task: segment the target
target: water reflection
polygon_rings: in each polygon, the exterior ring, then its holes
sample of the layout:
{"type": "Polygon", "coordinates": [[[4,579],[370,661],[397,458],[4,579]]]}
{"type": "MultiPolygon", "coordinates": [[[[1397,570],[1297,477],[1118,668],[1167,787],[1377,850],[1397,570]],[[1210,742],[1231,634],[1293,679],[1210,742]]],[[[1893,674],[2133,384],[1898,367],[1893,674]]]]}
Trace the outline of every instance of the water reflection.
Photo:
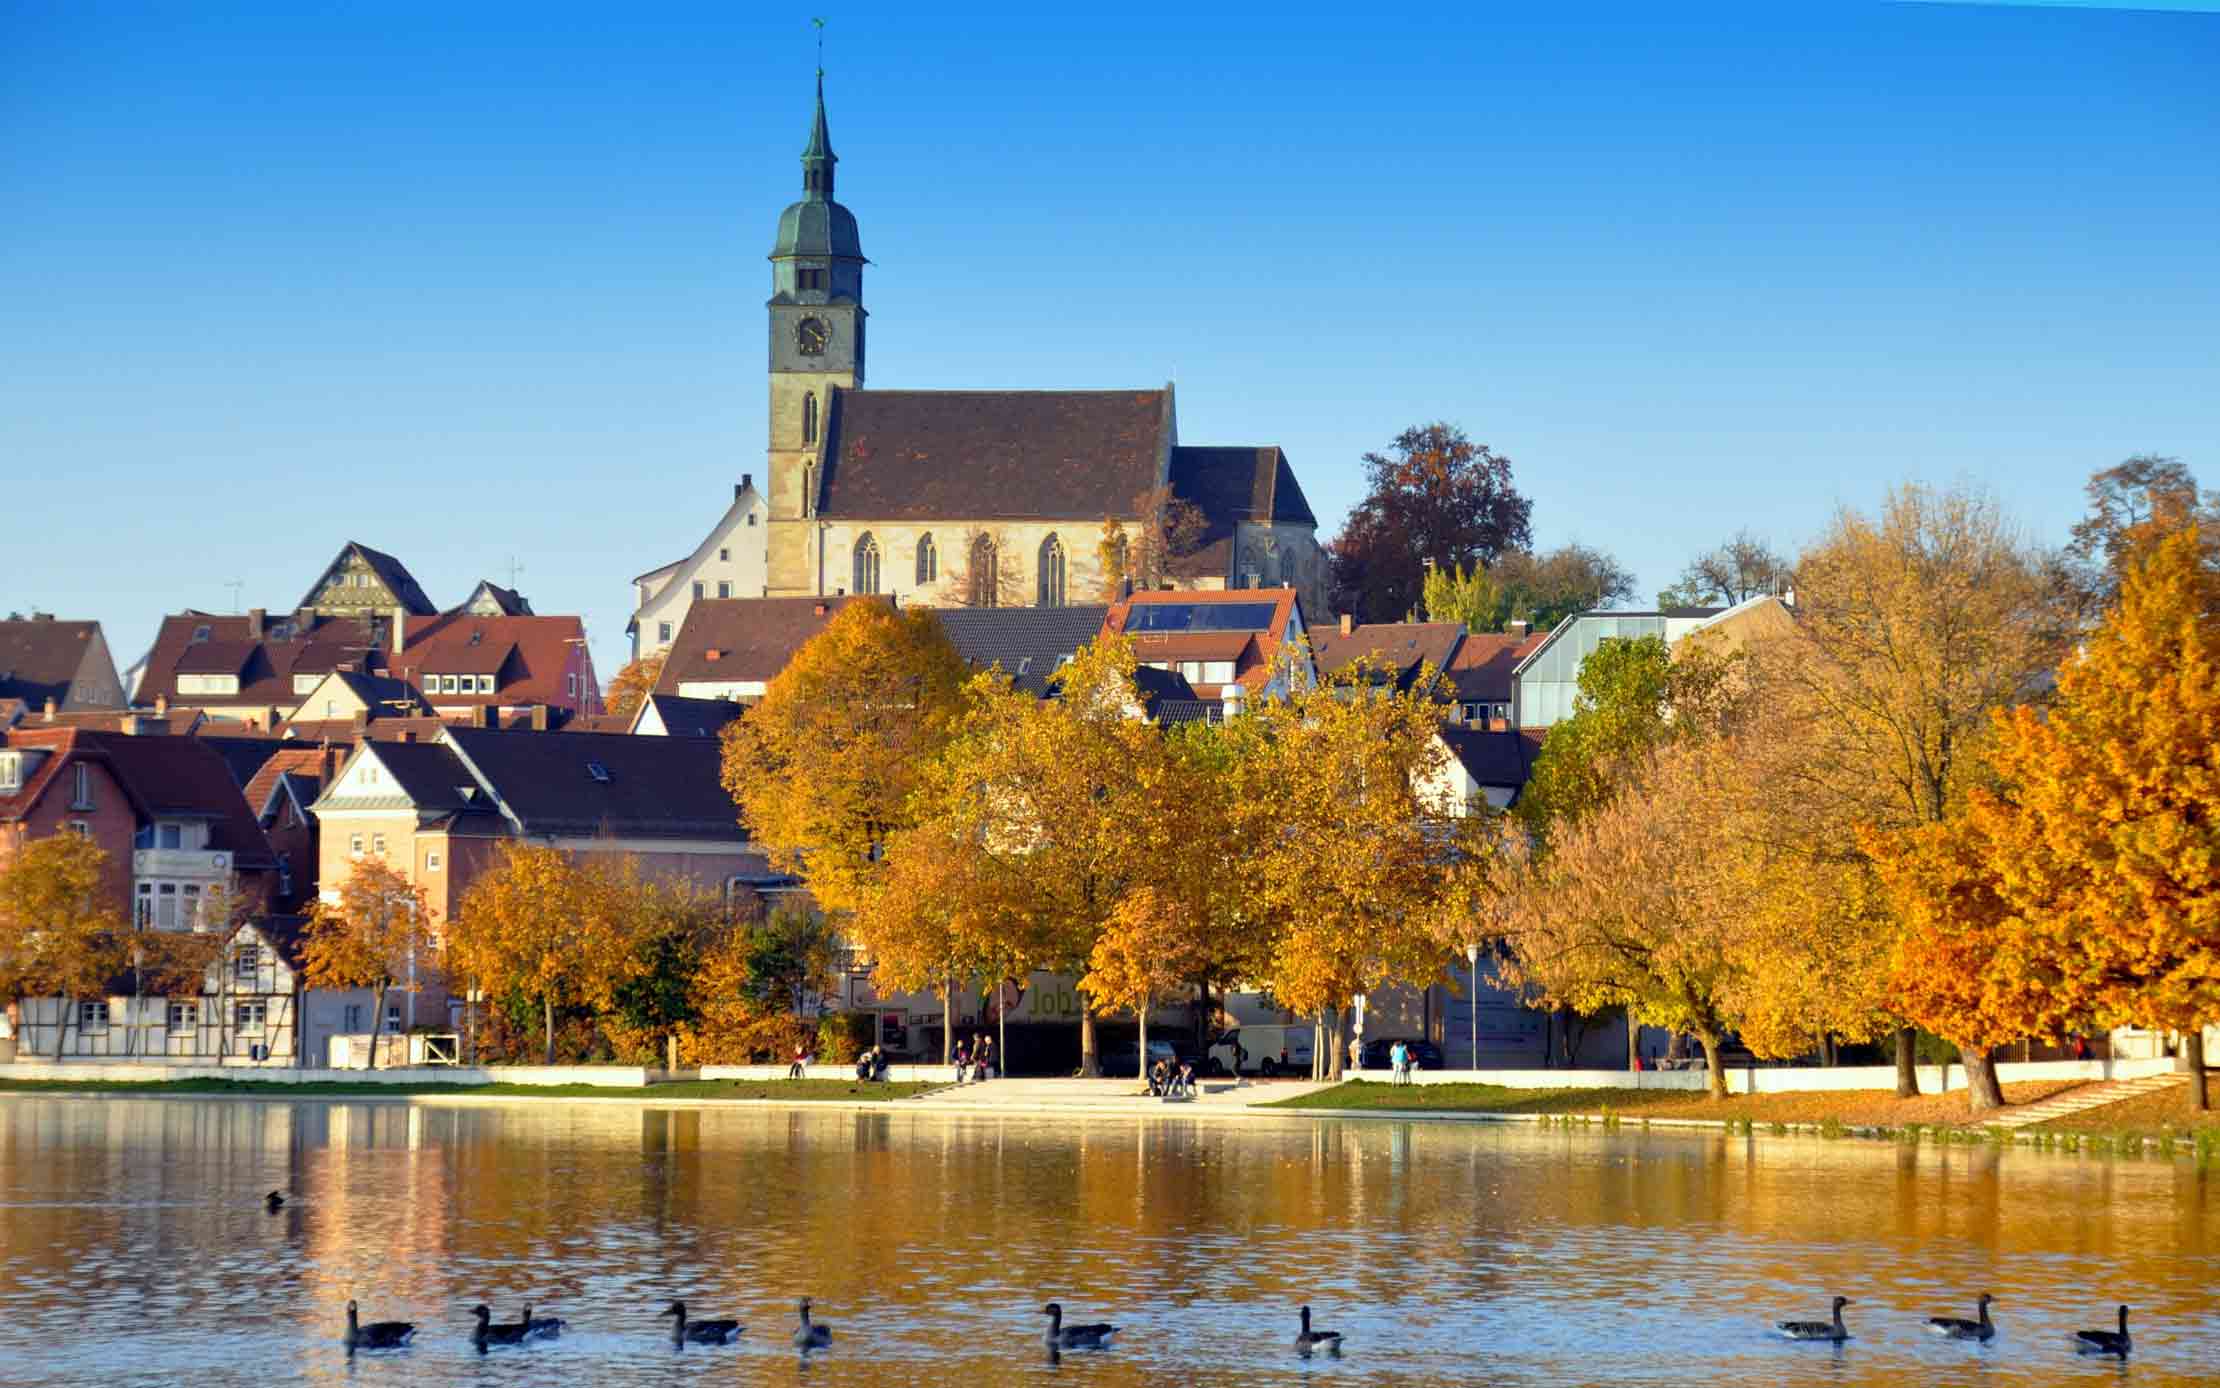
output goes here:
{"type": "Polygon", "coordinates": [[[704,1372],[825,1385],[1049,1378],[1091,1384],[1324,1382],[2026,1384],[2094,1381],[2119,1367],[2074,1359],[2070,1334],[2134,1303],[2139,1383],[2206,1382],[2220,1337],[2205,1327],[2220,1259],[2208,1174],[2186,1165],[1967,1148],[1429,1124],[952,1118],[911,1113],[669,1109],[627,1104],[501,1106],[8,1098],[0,1112],[0,1381],[440,1383],[693,1382],[704,1372]],[[467,1307],[483,1299],[505,1320],[524,1303],[569,1322],[561,1340],[473,1351],[467,1307]],[[1111,1351],[1044,1355],[1039,1307],[1049,1299],[1124,1328],[1111,1351]],[[368,1319],[418,1322],[412,1349],[347,1358],[340,1338],[350,1295],[368,1319]],[[736,1345],[674,1347],[663,1309],[676,1299],[750,1326],[736,1345]],[[1771,1336],[1771,1322],[1821,1313],[1835,1293],[1854,1298],[1848,1345],[1791,1344],[1771,1336]],[[1944,1342],[1924,1332],[1926,1316],[1966,1314],[1981,1290],[1995,1292],[1999,1338],[1989,1346],[1944,1342]],[[1343,1357],[1297,1358],[1295,1307],[1305,1302],[1349,1340],[1343,1357]],[[794,1300],[806,1292],[837,1339],[804,1365],[793,1350],[794,1300]],[[275,1215],[260,1200],[273,1186],[292,1196],[275,1215]]]}

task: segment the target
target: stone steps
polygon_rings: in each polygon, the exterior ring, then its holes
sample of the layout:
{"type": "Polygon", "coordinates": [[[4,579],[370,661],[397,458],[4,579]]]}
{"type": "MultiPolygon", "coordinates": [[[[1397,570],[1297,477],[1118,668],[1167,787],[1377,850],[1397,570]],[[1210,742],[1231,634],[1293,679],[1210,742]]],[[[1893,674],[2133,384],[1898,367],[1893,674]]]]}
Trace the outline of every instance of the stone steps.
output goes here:
{"type": "Polygon", "coordinates": [[[1985,1126],[2016,1130],[2110,1105],[2186,1083],[2188,1076],[2175,1073],[2101,1083],[2076,1088],[1985,1121],[1985,1126]]]}

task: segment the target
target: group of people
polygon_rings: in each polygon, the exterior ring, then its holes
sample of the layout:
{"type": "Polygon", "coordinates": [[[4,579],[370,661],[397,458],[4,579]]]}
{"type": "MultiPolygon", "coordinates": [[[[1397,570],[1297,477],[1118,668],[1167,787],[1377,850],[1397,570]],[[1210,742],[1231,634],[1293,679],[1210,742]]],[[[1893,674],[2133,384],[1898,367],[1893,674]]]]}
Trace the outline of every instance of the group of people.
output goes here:
{"type": "Polygon", "coordinates": [[[959,1039],[953,1053],[957,1084],[983,1082],[993,1077],[997,1061],[994,1037],[990,1034],[982,1034],[975,1038],[959,1039]]]}
{"type": "Polygon", "coordinates": [[[1395,1040],[1390,1047],[1388,1055],[1393,1076],[1392,1084],[1411,1084],[1411,1072],[1414,1067],[1414,1059],[1408,1045],[1403,1040],[1395,1040]]]}
{"type": "Polygon", "coordinates": [[[1163,1098],[1193,1097],[1195,1075],[1192,1061],[1182,1057],[1176,1061],[1160,1058],[1150,1067],[1148,1078],[1148,1094],[1163,1098]]]}
{"type": "Polygon", "coordinates": [[[855,1072],[857,1079],[868,1082],[883,1082],[886,1077],[889,1061],[882,1047],[875,1044],[860,1055],[856,1063],[855,1072]]]}

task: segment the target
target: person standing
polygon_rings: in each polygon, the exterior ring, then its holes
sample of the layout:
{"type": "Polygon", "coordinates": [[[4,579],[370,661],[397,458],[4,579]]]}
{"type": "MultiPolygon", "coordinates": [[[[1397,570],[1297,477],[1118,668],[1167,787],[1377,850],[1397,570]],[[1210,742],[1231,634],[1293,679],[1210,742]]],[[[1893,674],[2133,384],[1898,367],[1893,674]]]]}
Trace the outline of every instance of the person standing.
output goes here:
{"type": "Polygon", "coordinates": [[[996,1059],[994,1038],[990,1034],[980,1036],[974,1059],[974,1079],[981,1082],[992,1078],[996,1059]]]}
{"type": "Polygon", "coordinates": [[[1400,1085],[1408,1083],[1408,1064],[1409,1054],[1406,1044],[1399,1039],[1392,1043],[1389,1053],[1393,1075],[1393,1083],[1400,1085]]]}
{"type": "Polygon", "coordinates": [[[959,1040],[954,1051],[954,1061],[956,1073],[956,1084],[960,1086],[966,1082],[970,1066],[970,1053],[968,1040],[959,1040]]]}

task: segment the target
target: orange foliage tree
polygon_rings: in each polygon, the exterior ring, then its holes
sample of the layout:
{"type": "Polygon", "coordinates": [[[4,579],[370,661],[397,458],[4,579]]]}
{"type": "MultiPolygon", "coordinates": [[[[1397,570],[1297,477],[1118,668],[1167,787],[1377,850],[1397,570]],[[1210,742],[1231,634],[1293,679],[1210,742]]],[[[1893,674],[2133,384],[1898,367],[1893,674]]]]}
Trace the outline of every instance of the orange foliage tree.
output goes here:
{"type": "Polygon", "coordinates": [[[636,713],[661,677],[668,655],[668,649],[637,657],[623,666],[611,680],[605,702],[605,713],[616,717],[629,718],[636,713]]]}
{"type": "Polygon", "coordinates": [[[451,974],[498,995],[522,996],[541,1004],[544,1062],[553,1065],[556,1009],[577,1006],[607,1011],[617,990],[643,967],[638,937],[647,920],[636,904],[643,895],[635,864],[576,863],[566,854],[549,846],[511,842],[502,844],[495,867],[471,886],[447,932],[446,949],[451,974]]]}
{"type": "Polygon", "coordinates": [[[312,909],[303,940],[304,981],[310,989],[349,990],[366,987],[375,991],[370,1065],[376,1067],[377,1034],[382,1032],[387,993],[396,986],[415,989],[434,963],[436,946],[430,930],[428,906],[423,891],[383,861],[367,859],[356,863],[333,901],[318,901],[312,909]]]}
{"type": "Polygon", "coordinates": [[[55,1055],[60,1056],[70,1019],[75,1016],[74,999],[99,995],[124,962],[127,922],[111,901],[106,880],[107,854],[88,838],[64,833],[23,843],[0,873],[0,986],[6,997],[56,997],[62,1000],[62,1015],[56,1028],[55,1055]]]}
{"type": "Polygon", "coordinates": [[[910,800],[923,771],[949,738],[968,671],[931,610],[897,613],[880,601],[846,603],[770,684],[762,700],[724,733],[721,776],[751,834],[781,869],[807,874],[813,897],[828,912],[854,911],[880,868],[881,853],[891,834],[911,823],[910,800]]]}
{"type": "Polygon", "coordinates": [[[1930,923],[1921,950],[1900,959],[1898,987],[1939,1017],[1952,1005],[1948,992],[1978,985],[1982,1015],[2001,1014],[2024,1035],[2086,1016],[2100,1025],[2134,1024],[2183,1032],[2199,1108],[2205,1104],[2202,1028],[2220,1019],[2220,581],[2204,560],[2204,543],[2194,526],[2159,541],[2129,568],[2116,607],[2059,673],[2056,703],[2042,717],[2025,708],[1997,714],[1996,791],[1975,790],[1965,813],[1894,853],[1890,886],[1901,903],[1930,923]],[[2000,989],[2008,1000],[2032,993],[2041,1006],[1998,1007],[1992,999],[2000,989]]]}

